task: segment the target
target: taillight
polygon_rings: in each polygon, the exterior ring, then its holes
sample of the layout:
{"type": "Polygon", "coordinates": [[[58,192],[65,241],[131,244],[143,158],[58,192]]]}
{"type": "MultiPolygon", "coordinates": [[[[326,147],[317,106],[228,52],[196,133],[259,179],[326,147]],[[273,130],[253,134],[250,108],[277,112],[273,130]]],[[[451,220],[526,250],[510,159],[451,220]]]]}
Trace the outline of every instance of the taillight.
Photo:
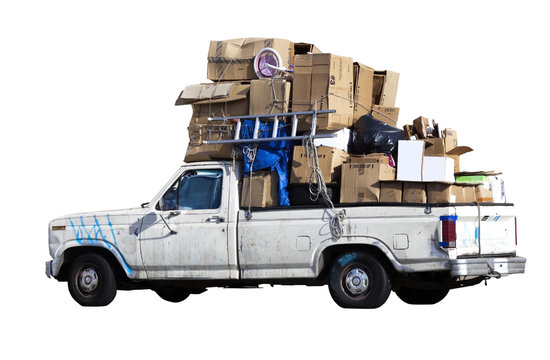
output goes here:
{"type": "Polygon", "coordinates": [[[456,248],[456,224],[457,216],[456,215],[452,216],[441,216],[440,218],[442,226],[442,231],[441,242],[439,242],[439,246],[443,248],[456,248]]]}

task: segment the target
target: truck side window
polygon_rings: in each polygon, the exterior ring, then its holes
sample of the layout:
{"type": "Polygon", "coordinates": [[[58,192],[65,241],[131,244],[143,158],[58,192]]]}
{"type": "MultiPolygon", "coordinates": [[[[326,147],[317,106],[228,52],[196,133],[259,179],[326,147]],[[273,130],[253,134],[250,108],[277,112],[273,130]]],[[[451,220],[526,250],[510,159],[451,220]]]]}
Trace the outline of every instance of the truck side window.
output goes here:
{"type": "Polygon", "coordinates": [[[186,172],[165,194],[162,200],[163,206],[163,210],[173,210],[177,209],[182,210],[213,209],[219,208],[221,204],[221,200],[223,173],[222,169],[215,169],[211,170],[199,170],[186,172]]]}

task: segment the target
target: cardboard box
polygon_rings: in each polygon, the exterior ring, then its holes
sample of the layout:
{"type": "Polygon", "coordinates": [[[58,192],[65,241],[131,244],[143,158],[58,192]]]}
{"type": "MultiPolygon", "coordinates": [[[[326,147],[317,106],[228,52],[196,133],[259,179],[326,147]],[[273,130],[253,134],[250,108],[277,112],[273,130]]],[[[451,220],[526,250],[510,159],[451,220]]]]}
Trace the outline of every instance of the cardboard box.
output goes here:
{"type": "Polygon", "coordinates": [[[428,202],[431,204],[445,204],[456,203],[456,197],[457,189],[453,189],[453,185],[444,183],[428,183],[427,186],[428,195],[427,196],[428,202]]]}
{"type": "Polygon", "coordinates": [[[250,82],[250,91],[249,114],[264,114],[283,113],[288,112],[290,98],[291,84],[290,82],[284,79],[257,79],[250,82]]]}
{"type": "Polygon", "coordinates": [[[249,100],[250,84],[237,82],[226,82],[228,83],[206,84],[190,85],[183,90],[176,101],[175,105],[184,105],[191,104],[193,108],[193,114],[189,124],[193,125],[200,124],[204,125],[209,124],[208,118],[213,117],[234,116],[247,115],[249,111],[249,100]]]}
{"type": "Polygon", "coordinates": [[[340,195],[340,203],[372,202],[379,201],[380,195],[380,180],[395,180],[395,169],[385,164],[374,164],[348,163],[342,165],[342,177],[340,195]]]}
{"type": "Polygon", "coordinates": [[[501,173],[489,171],[490,172],[463,172],[456,175],[456,182],[464,184],[469,184],[476,185],[476,198],[482,199],[485,202],[506,203],[506,195],[504,185],[504,181],[501,173]]]}
{"type": "Polygon", "coordinates": [[[454,172],[454,159],[448,157],[440,156],[424,156],[423,160],[422,169],[422,181],[429,182],[444,182],[451,183],[455,181],[454,172]]]}
{"type": "Polygon", "coordinates": [[[417,203],[422,204],[426,203],[427,198],[426,189],[426,183],[418,182],[403,182],[403,192],[402,203],[417,203]]]}
{"type": "Polygon", "coordinates": [[[417,137],[417,139],[427,139],[429,134],[430,135],[431,135],[433,130],[430,125],[429,120],[428,118],[420,116],[414,120],[413,121],[413,127],[414,133],[417,137]]]}
{"type": "Polygon", "coordinates": [[[253,63],[254,58],[260,50],[267,47],[272,48],[278,52],[282,60],[281,66],[287,68],[291,67],[294,56],[294,44],[288,40],[283,39],[249,38],[240,38],[221,41],[211,41],[208,54],[208,58],[207,79],[214,81],[219,81],[256,79],[253,63]]]}
{"type": "Polygon", "coordinates": [[[451,195],[454,196],[456,204],[457,203],[465,203],[465,197],[464,186],[460,185],[454,185],[454,183],[451,187],[451,195]]]}
{"type": "Polygon", "coordinates": [[[314,44],[300,42],[298,43],[294,43],[294,55],[305,54],[322,53],[322,51],[317,48],[314,44]]]}
{"type": "MultiPolygon", "coordinates": [[[[318,146],[317,151],[319,166],[325,183],[329,183],[337,181],[340,179],[342,164],[347,160],[348,156],[346,152],[340,149],[322,146],[318,146]]],[[[294,184],[308,184],[310,181],[310,177],[312,174],[312,170],[309,166],[304,146],[294,146],[292,167],[290,183],[294,184]]]]}
{"type": "Polygon", "coordinates": [[[372,107],[373,80],[374,76],[374,69],[357,62],[353,62],[354,84],[353,92],[354,96],[354,109],[353,118],[354,124],[363,115],[369,113],[372,107]]]}
{"type": "Polygon", "coordinates": [[[380,184],[380,202],[402,202],[403,186],[403,182],[399,181],[381,181],[380,184]]]}
{"type": "MultiPolygon", "coordinates": [[[[296,56],[293,85],[292,107],[295,111],[322,110],[334,109],[335,113],[318,115],[317,120],[317,130],[337,130],[349,127],[353,124],[353,64],[352,59],[331,54],[307,54],[296,56]]],[[[298,127],[298,131],[307,131],[311,129],[311,116],[300,120],[298,127]]]]}
{"type": "Polygon", "coordinates": [[[378,105],[391,107],[395,107],[395,103],[396,99],[399,76],[400,74],[392,71],[386,70],[384,71],[375,71],[373,81],[373,99],[372,101],[373,105],[378,105]]]}
{"type": "Polygon", "coordinates": [[[331,134],[335,137],[327,138],[320,138],[314,139],[314,144],[317,146],[323,146],[337,148],[347,152],[349,142],[350,138],[350,133],[351,133],[349,128],[339,130],[335,131],[327,131],[325,130],[319,131],[315,134],[331,134]]]}
{"type": "Polygon", "coordinates": [[[377,105],[374,105],[371,110],[371,113],[374,118],[385,123],[394,127],[396,127],[398,119],[399,113],[399,108],[395,107],[389,107],[377,105]]]}
{"type": "Polygon", "coordinates": [[[445,152],[448,152],[458,146],[457,135],[455,130],[451,129],[444,129],[442,132],[442,138],[444,139],[445,147],[445,152]]]}
{"type": "Polygon", "coordinates": [[[422,181],[422,174],[424,151],[424,142],[420,140],[400,140],[398,143],[397,177],[397,180],[406,181],[422,181]]]}
{"type": "Polygon", "coordinates": [[[482,185],[478,185],[475,187],[475,191],[476,201],[481,203],[485,202],[488,203],[492,203],[493,201],[493,194],[491,189],[486,188],[482,185]]]}
{"type": "Polygon", "coordinates": [[[425,140],[426,144],[425,155],[430,156],[446,156],[452,158],[454,161],[454,172],[456,173],[460,172],[460,165],[459,161],[461,155],[473,151],[473,149],[467,146],[455,146],[455,140],[452,138],[430,138],[425,140]],[[447,145],[449,142],[453,144],[452,146],[447,145]]]}
{"type": "Polygon", "coordinates": [[[244,177],[243,180],[241,200],[241,207],[265,207],[278,206],[278,176],[276,172],[253,172],[251,177],[244,177]]]}
{"type": "Polygon", "coordinates": [[[462,186],[463,194],[463,201],[464,203],[468,203],[475,202],[476,200],[475,190],[475,186],[464,185],[460,185],[461,188],[462,186]]]}
{"type": "Polygon", "coordinates": [[[189,142],[186,154],[184,160],[186,162],[206,161],[215,160],[231,160],[232,156],[233,144],[203,144],[204,141],[229,140],[234,137],[234,125],[193,125],[193,124],[188,127],[189,137],[189,142]]]}
{"type": "Polygon", "coordinates": [[[373,154],[361,155],[349,155],[349,162],[352,163],[380,163],[384,164],[389,165],[391,166],[390,161],[390,155],[388,155],[381,153],[371,153],[373,154]]]}

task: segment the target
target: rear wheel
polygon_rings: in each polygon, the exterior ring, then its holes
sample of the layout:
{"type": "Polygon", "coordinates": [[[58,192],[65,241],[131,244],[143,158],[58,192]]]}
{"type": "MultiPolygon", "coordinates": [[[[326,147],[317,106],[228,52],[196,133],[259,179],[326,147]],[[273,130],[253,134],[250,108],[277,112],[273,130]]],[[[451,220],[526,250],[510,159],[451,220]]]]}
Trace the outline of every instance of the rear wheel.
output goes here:
{"type": "Polygon", "coordinates": [[[417,305],[428,305],[435,304],[439,302],[445,298],[449,291],[449,289],[416,289],[405,287],[400,287],[396,292],[397,296],[403,301],[408,304],[417,305]]]}
{"type": "Polygon", "coordinates": [[[383,265],[373,256],[367,253],[353,252],[340,256],[333,264],[330,272],[329,287],[330,294],[335,302],[340,306],[344,308],[377,308],[385,303],[391,292],[391,283],[387,272],[383,265]]]}
{"type": "Polygon", "coordinates": [[[69,274],[68,285],[69,291],[74,300],[82,306],[103,306],[107,305],[116,297],[117,285],[115,274],[112,268],[107,260],[98,254],[86,254],[77,257],[71,266],[69,274]]]}
{"type": "Polygon", "coordinates": [[[190,293],[187,289],[181,288],[158,288],[154,290],[162,299],[170,302],[177,303],[182,301],[186,299],[190,294],[190,293]]]}

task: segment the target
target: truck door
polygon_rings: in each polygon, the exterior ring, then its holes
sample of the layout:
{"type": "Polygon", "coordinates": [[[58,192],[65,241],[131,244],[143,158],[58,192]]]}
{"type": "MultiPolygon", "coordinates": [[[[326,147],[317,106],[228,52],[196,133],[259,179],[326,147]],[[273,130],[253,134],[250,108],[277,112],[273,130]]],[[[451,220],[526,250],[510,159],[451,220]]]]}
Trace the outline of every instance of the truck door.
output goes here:
{"type": "Polygon", "coordinates": [[[151,211],[144,218],[140,234],[141,251],[145,268],[149,279],[191,279],[195,278],[212,279],[228,279],[230,275],[228,248],[227,213],[229,197],[229,187],[224,185],[224,169],[213,167],[186,170],[166,192],[157,203],[151,205],[151,211]]]}

